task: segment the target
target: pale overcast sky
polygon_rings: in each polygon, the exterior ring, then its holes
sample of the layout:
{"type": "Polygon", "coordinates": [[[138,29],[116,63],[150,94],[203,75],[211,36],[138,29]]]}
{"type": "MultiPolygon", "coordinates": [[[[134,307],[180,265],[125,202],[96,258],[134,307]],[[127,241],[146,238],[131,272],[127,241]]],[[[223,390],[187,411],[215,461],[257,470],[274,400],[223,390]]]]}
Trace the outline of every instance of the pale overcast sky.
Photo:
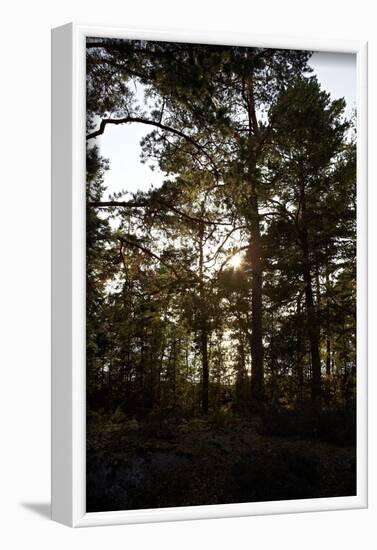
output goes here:
{"type": "MultiPolygon", "coordinates": [[[[105,175],[105,182],[108,194],[124,190],[129,192],[146,191],[153,185],[157,188],[161,183],[164,176],[157,168],[153,173],[148,165],[140,163],[140,141],[151,129],[140,124],[129,124],[122,126],[108,125],[103,135],[97,140],[101,155],[110,160],[110,169],[105,175]]],[[[319,52],[314,53],[309,63],[320,81],[322,88],[329,92],[333,99],[344,97],[347,103],[347,116],[351,114],[356,105],[356,54],[346,54],[319,52]]]]}

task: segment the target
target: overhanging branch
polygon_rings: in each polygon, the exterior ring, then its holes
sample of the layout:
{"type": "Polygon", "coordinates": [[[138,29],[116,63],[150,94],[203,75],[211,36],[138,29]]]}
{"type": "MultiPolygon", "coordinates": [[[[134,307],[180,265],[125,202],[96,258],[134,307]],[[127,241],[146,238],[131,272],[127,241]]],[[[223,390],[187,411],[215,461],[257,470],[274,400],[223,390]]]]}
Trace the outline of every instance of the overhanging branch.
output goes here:
{"type": "Polygon", "coordinates": [[[159,121],[152,120],[139,117],[126,116],[118,119],[106,118],[108,119],[102,119],[99,128],[91,133],[87,134],[86,139],[89,140],[97,137],[103,134],[107,125],[120,125],[130,123],[138,123],[148,125],[174,134],[191,144],[209,160],[217,177],[218,177],[218,171],[215,163],[211,155],[207,152],[203,146],[198,143],[195,139],[176,128],[166,125],[159,121]]]}
{"type": "MultiPolygon", "coordinates": [[[[88,202],[88,206],[96,208],[108,208],[112,207],[129,208],[140,208],[153,207],[153,203],[146,201],[92,201],[88,202]]],[[[227,226],[232,225],[231,222],[211,220],[207,218],[199,218],[186,213],[180,210],[170,203],[163,201],[157,201],[153,201],[162,207],[162,208],[169,209],[173,212],[186,219],[193,222],[198,223],[209,225],[223,225],[227,226]]]]}

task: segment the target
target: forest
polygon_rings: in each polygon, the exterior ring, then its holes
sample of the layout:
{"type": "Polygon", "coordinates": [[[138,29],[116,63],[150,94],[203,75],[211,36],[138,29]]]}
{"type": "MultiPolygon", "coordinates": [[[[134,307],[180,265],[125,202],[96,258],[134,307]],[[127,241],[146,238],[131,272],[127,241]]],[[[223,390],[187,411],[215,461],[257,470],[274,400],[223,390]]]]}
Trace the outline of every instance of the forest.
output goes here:
{"type": "Polygon", "coordinates": [[[86,38],[87,98],[86,221],[87,511],[98,511],[356,495],[356,140],[355,115],[347,117],[345,98],[332,99],[310,67],[312,52],[274,49],[101,38],[86,38]],[[163,175],[159,184],[130,193],[124,173],[125,189],[107,193],[106,178],[112,162],[101,154],[101,138],[114,125],[144,127],[140,161],[163,175]]]}

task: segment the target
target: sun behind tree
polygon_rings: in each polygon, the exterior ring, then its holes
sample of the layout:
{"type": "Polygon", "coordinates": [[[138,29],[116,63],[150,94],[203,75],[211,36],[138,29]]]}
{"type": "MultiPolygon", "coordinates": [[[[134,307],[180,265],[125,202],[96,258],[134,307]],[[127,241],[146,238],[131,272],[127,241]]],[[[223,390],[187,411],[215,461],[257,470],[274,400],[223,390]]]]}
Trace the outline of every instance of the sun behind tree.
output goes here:
{"type": "Polygon", "coordinates": [[[242,264],[242,257],[241,255],[237,253],[238,254],[233,255],[230,260],[230,264],[233,269],[235,269],[235,270],[240,268],[242,264]]]}

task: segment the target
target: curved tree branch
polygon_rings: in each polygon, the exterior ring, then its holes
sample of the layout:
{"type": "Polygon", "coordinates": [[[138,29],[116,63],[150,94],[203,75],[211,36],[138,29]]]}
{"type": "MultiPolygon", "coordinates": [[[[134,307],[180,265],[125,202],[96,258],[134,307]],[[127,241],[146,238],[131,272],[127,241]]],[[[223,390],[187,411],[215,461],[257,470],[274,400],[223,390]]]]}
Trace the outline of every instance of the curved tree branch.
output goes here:
{"type": "Polygon", "coordinates": [[[136,208],[140,208],[149,206],[151,204],[147,201],[90,201],[86,205],[96,208],[104,208],[115,207],[136,208]]]}
{"type": "Polygon", "coordinates": [[[174,134],[190,143],[209,160],[217,177],[218,177],[218,171],[215,163],[212,157],[203,146],[198,143],[195,139],[180,130],[164,124],[162,122],[148,119],[141,117],[126,116],[122,118],[116,119],[108,118],[102,119],[99,128],[91,133],[87,134],[86,139],[89,140],[97,137],[103,134],[107,125],[120,125],[130,123],[138,123],[152,126],[174,134]]]}
{"type": "MultiPolygon", "coordinates": [[[[153,203],[146,201],[92,201],[87,203],[89,207],[90,206],[96,208],[122,207],[127,208],[135,208],[152,207],[153,203]]],[[[223,225],[227,226],[232,225],[231,222],[222,222],[208,219],[204,218],[199,218],[186,213],[180,210],[170,203],[163,201],[157,201],[157,204],[164,208],[170,209],[171,211],[188,220],[197,223],[203,223],[207,225],[223,225]]]]}

